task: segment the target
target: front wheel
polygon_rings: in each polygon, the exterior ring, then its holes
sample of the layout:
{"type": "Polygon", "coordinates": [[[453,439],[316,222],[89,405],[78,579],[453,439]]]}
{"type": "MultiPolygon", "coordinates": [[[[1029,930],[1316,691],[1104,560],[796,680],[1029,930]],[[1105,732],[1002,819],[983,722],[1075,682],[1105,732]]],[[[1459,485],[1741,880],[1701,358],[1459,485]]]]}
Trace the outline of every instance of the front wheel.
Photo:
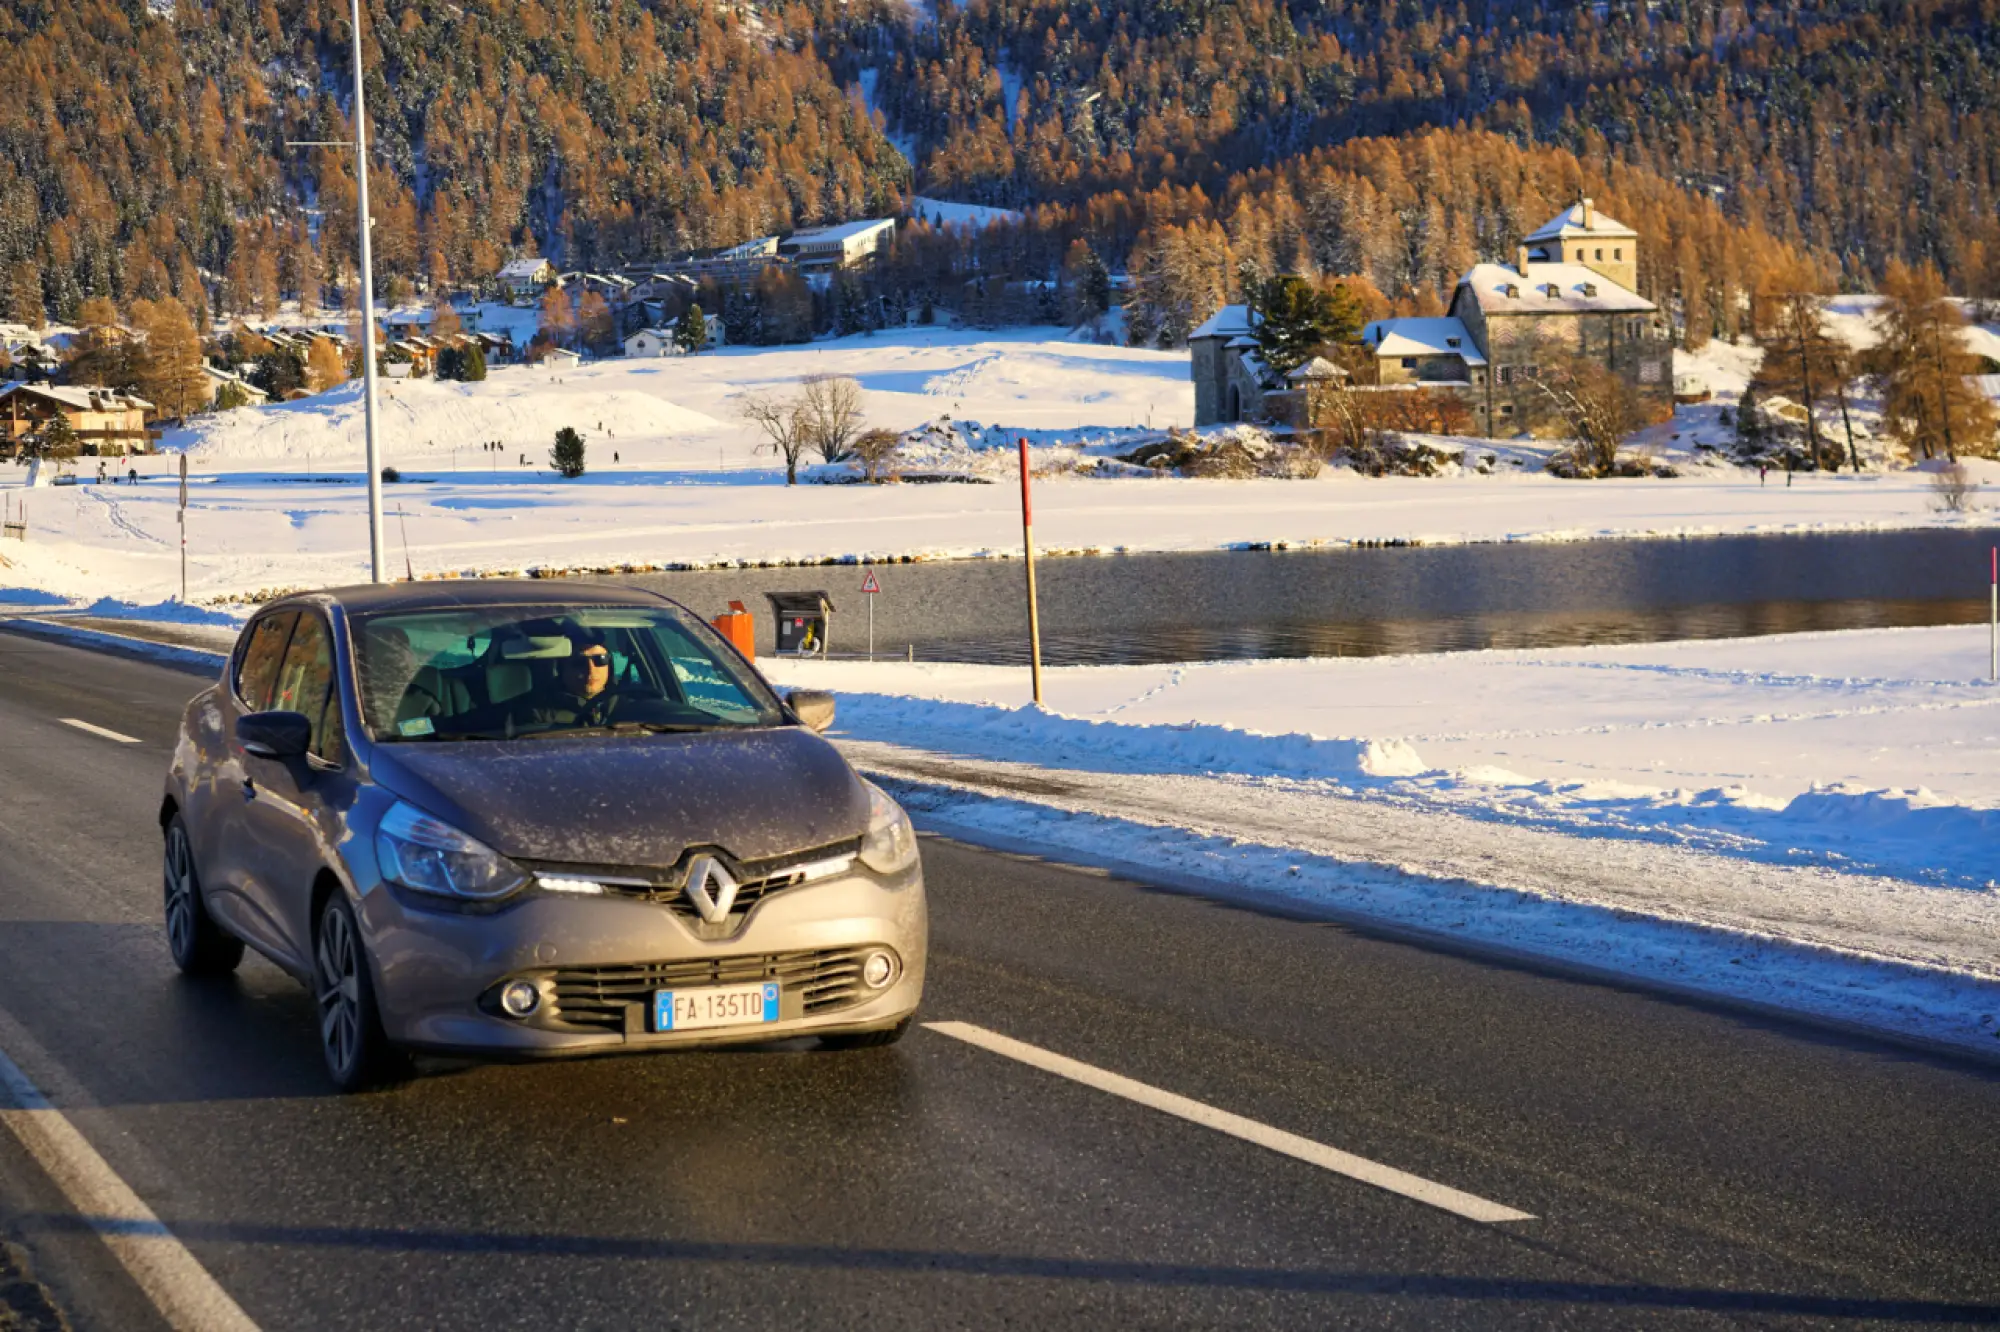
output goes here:
{"type": "Polygon", "coordinates": [[[341,1092],[358,1092],[388,1081],[401,1071],[402,1059],[383,1033],[360,932],[347,901],[337,891],[330,894],[320,913],[315,944],[314,990],[323,1056],[331,1079],[341,1092]]]}
{"type": "Polygon", "coordinates": [[[244,954],[244,942],[226,933],[209,914],[202,899],[191,843],[182,817],[176,813],[166,831],[163,879],[165,920],[172,959],[183,973],[196,976],[221,975],[235,971],[244,954]]]}

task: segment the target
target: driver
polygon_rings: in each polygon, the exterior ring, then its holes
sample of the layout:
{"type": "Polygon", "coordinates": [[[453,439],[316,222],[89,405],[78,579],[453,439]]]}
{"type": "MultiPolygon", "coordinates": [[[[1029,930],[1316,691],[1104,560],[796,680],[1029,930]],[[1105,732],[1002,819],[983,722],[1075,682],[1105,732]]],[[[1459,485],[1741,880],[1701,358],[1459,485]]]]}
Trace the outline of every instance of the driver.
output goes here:
{"type": "Polygon", "coordinates": [[[623,695],[611,687],[612,671],[610,651],[603,634],[583,626],[570,631],[570,654],[559,661],[554,689],[530,702],[525,720],[543,724],[592,727],[610,724],[623,695]]]}

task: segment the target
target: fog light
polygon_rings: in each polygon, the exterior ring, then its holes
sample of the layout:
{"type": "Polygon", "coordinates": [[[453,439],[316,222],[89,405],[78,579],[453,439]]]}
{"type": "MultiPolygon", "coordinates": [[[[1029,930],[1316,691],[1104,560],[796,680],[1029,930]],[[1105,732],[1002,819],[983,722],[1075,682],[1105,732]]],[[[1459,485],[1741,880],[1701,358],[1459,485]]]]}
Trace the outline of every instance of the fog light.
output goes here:
{"type": "Polygon", "coordinates": [[[874,952],[865,959],[862,969],[862,979],[867,986],[873,989],[880,989],[888,985],[895,975],[896,967],[894,960],[887,952],[874,952]]]}
{"type": "Polygon", "coordinates": [[[501,1006],[508,1015],[519,1018],[527,1017],[538,1008],[541,996],[539,989],[533,982],[518,980],[508,984],[503,990],[501,996],[501,1006]]]}

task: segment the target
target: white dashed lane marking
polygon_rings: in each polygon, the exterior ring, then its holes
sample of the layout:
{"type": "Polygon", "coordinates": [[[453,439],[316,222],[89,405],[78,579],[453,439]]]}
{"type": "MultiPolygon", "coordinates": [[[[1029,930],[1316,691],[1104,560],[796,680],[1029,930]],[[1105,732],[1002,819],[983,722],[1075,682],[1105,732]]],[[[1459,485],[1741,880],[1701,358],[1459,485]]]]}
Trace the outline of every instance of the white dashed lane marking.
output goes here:
{"type": "Polygon", "coordinates": [[[1477,1222],[1493,1223],[1535,1220],[1529,1214],[1114,1073],[968,1023],[938,1022],[923,1024],[931,1030],[1078,1083],[1272,1150],[1347,1177],[1477,1222]]]}
{"type": "Polygon", "coordinates": [[[62,718],[61,721],[65,724],[88,733],[123,744],[138,744],[143,742],[138,739],[76,718],[62,718]]]}
{"type": "Polygon", "coordinates": [[[59,1110],[55,1109],[4,1052],[0,1052],[0,1119],[61,1190],[80,1218],[98,1234],[175,1332],[258,1332],[257,1326],[59,1110]]]}

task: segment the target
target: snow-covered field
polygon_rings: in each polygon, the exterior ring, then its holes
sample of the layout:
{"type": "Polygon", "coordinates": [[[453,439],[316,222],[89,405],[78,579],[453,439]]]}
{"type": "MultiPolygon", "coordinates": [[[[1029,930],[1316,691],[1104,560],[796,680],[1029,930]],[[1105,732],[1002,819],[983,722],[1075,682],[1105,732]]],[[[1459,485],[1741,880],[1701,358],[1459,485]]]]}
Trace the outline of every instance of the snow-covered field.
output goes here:
{"type": "MultiPolygon", "coordinates": [[[[1989,892],[2000,884],[2000,685],[1988,680],[1988,630],[1979,626],[1846,632],[1560,650],[1048,669],[1042,711],[1031,707],[1024,668],[959,664],[769,661],[765,668],[782,680],[840,691],[845,728],[868,739],[921,733],[975,756],[1067,766],[1324,782],[1410,804],[1555,829],[1698,846],[1722,855],[1897,875],[1922,883],[1989,892]]],[[[2000,935],[1988,945],[2000,966],[2000,935]]]]}
{"type": "MultiPolygon", "coordinates": [[[[1049,330],[985,334],[937,329],[774,349],[732,349],[690,358],[601,362],[570,370],[501,367],[479,385],[404,380],[384,385],[380,428],[384,458],[406,478],[388,489],[391,562],[427,574],[882,556],[970,557],[1018,547],[1019,501],[1011,485],[781,486],[782,474],[738,414],[744,393],[785,388],[812,372],[851,374],[861,383],[867,423],[903,430],[950,417],[956,437],[989,448],[987,476],[1006,474],[1004,441],[1024,433],[1036,448],[1038,541],[1048,550],[1137,551],[1408,540],[1436,542],[1860,529],[1980,523],[1937,513],[1927,477],[1906,472],[1800,478],[1790,490],[1731,467],[1689,465],[1682,479],[1564,482],[1535,472],[1544,444],[1475,444],[1475,453],[1505,455],[1491,475],[1367,479],[1336,468],[1311,481],[1088,477],[1068,471],[1082,454],[1100,458],[1146,432],[1192,419],[1186,355],[1068,341],[1049,330]],[[548,447],[559,427],[575,426],[589,443],[589,474],[563,482],[548,469],[548,447]]],[[[358,385],[294,403],[218,414],[165,441],[192,460],[187,589],[193,600],[354,581],[367,576],[362,424],[358,385]]],[[[108,593],[145,604],[179,594],[180,553],[171,458],[140,460],[141,484],[42,488],[26,496],[31,540],[0,552],[0,584],[91,600],[108,593]]],[[[1692,465],[1693,454],[1670,439],[1658,444],[1663,457],[1692,465]]],[[[0,468],[0,489],[24,475],[0,468]]]]}
{"type": "Polygon", "coordinates": [[[911,786],[910,798],[937,816],[1026,844],[1234,883],[1487,943],[1959,1041],[2000,1035],[1992,1010],[2000,969],[2000,689],[1988,679],[1987,631],[1957,626],[1553,651],[1048,670],[1043,710],[1032,708],[1022,668],[853,662],[765,662],[765,670],[788,685],[833,688],[857,761],[911,786]]]}

